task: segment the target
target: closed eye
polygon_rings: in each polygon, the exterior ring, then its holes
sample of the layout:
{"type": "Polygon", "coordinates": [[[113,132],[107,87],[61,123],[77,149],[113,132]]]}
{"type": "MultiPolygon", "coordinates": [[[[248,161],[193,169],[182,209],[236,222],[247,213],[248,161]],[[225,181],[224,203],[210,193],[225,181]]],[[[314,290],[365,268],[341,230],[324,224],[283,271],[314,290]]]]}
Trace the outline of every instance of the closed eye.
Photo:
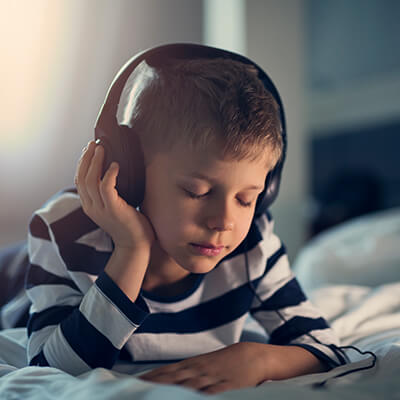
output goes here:
{"type": "MultiPolygon", "coordinates": [[[[210,193],[210,191],[200,195],[193,193],[185,189],[184,190],[190,198],[195,199],[200,199],[204,197],[210,193]]],[[[252,203],[253,202],[245,202],[239,199],[238,200],[239,204],[244,207],[251,207],[252,203]]]]}

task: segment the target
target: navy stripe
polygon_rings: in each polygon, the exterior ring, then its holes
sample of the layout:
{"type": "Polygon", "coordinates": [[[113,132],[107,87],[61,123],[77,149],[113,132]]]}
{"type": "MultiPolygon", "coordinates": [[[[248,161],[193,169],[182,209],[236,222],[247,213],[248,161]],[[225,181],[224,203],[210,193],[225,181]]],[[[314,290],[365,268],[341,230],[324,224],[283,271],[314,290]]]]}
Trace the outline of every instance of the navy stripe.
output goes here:
{"type": "Polygon", "coordinates": [[[50,228],[54,234],[56,242],[61,248],[63,244],[67,244],[75,241],[84,235],[99,228],[97,224],[96,224],[86,215],[81,207],[79,207],[65,216],[50,224],[50,228]]]}
{"type": "Polygon", "coordinates": [[[77,306],[57,306],[51,307],[43,311],[38,313],[31,313],[27,326],[28,332],[28,337],[31,336],[32,332],[37,331],[47,326],[60,324],[59,323],[63,320],[69,316],[75,309],[78,309],[79,305],[77,306]]]}
{"type": "Polygon", "coordinates": [[[47,360],[44,355],[43,351],[41,351],[41,352],[31,359],[29,363],[30,366],[50,366],[47,360]]]}
{"type": "Polygon", "coordinates": [[[221,296],[187,309],[174,313],[158,313],[150,314],[144,322],[136,331],[136,333],[195,333],[215,328],[228,323],[237,319],[244,315],[248,310],[254,296],[247,283],[221,296]]]}
{"type": "Polygon", "coordinates": [[[72,348],[91,368],[102,367],[110,369],[115,363],[119,354],[119,350],[114,347],[111,342],[90,323],[78,309],[68,318],[61,322],[61,331],[72,348]]]}
{"type": "Polygon", "coordinates": [[[286,254],[286,251],[284,246],[282,245],[278,250],[267,259],[266,267],[262,275],[255,279],[251,281],[254,287],[257,288],[261,281],[269,271],[270,271],[280,258],[281,256],[286,254]]]}
{"type": "Polygon", "coordinates": [[[304,344],[288,344],[291,346],[296,346],[301,347],[309,351],[316,357],[327,367],[330,369],[340,366],[340,364],[335,361],[322,352],[318,349],[313,347],[312,345],[304,344]]]}
{"type": "Polygon", "coordinates": [[[322,318],[313,319],[313,318],[304,317],[296,316],[287,321],[281,326],[275,330],[271,333],[269,342],[272,344],[284,345],[289,343],[299,337],[314,330],[327,329],[328,327],[326,321],[322,318]]]}
{"type": "Polygon", "coordinates": [[[249,311],[253,314],[259,311],[272,311],[288,307],[295,306],[306,300],[306,298],[296,278],[294,278],[288,282],[282,287],[274,293],[271,297],[266,300],[258,307],[252,309],[249,311]]]}
{"type": "Polygon", "coordinates": [[[68,270],[78,272],[84,272],[93,275],[99,275],[105,268],[112,253],[108,252],[98,251],[93,247],[77,243],[69,243],[59,247],[60,255],[66,265],[68,270]]]}
{"type": "Polygon", "coordinates": [[[262,275],[259,277],[251,281],[253,284],[256,289],[258,285],[265,276],[274,266],[279,260],[282,256],[286,254],[286,250],[283,244],[282,244],[280,248],[267,259],[266,267],[262,275]]]}
{"type": "Polygon", "coordinates": [[[80,292],[79,288],[76,285],[72,280],[60,277],[49,272],[43,269],[41,266],[33,264],[29,264],[28,272],[26,276],[25,289],[29,289],[28,290],[37,285],[44,285],[48,284],[55,285],[65,285],[79,292],[80,292]]]}
{"type": "Polygon", "coordinates": [[[35,214],[34,214],[29,223],[29,232],[33,237],[38,238],[49,241],[51,240],[49,232],[48,227],[41,217],[35,214]]]}
{"type": "Polygon", "coordinates": [[[125,315],[128,318],[137,325],[140,325],[150,312],[147,305],[143,299],[141,295],[139,295],[136,301],[132,302],[119,287],[115,283],[104,270],[97,279],[95,283],[99,288],[125,315]]]}
{"type": "Polygon", "coordinates": [[[119,360],[132,362],[133,360],[132,356],[127,349],[126,346],[123,346],[119,353],[118,358],[119,360]]]}
{"type": "Polygon", "coordinates": [[[346,360],[345,359],[341,353],[340,350],[341,350],[339,346],[338,348],[336,345],[331,344],[327,346],[335,353],[335,354],[339,360],[343,365],[346,364],[346,360]]]}
{"type": "Polygon", "coordinates": [[[268,221],[270,222],[274,219],[273,218],[270,212],[268,211],[270,210],[266,210],[265,213],[266,216],[268,221]]]}
{"type": "Polygon", "coordinates": [[[49,198],[45,202],[42,207],[43,208],[47,207],[50,203],[61,197],[66,193],[73,193],[78,194],[76,187],[69,187],[67,188],[61,189],[61,190],[57,192],[49,198]]]}
{"type": "Polygon", "coordinates": [[[185,291],[177,295],[171,296],[160,295],[141,289],[141,292],[145,298],[159,302],[166,303],[171,303],[186,299],[188,297],[196,291],[202,282],[205,277],[206,277],[207,273],[200,274],[196,274],[192,273],[191,275],[195,277],[195,280],[191,287],[185,291]]]}

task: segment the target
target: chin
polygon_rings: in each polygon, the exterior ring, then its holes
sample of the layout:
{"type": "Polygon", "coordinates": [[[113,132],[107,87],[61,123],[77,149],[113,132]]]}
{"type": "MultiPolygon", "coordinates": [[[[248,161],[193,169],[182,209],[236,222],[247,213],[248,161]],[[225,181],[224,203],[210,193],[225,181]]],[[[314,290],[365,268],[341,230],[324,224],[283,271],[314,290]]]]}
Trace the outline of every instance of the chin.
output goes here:
{"type": "Polygon", "coordinates": [[[208,257],[206,256],[193,254],[185,249],[183,251],[180,249],[174,253],[172,251],[168,253],[171,259],[174,259],[175,263],[185,270],[191,273],[198,274],[204,274],[209,272],[214,269],[221,259],[225,257],[226,253],[213,257],[208,257]]]}
{"type": "Polygon", "coordinates": [[[185,262],[183,262],[179,264],[180,266],[186,270],[191,273],[200,274],[204,274],[209,272],[214,269],[217,264],[219,260],[215,261],[209,260],[188,260],[185,262]]]}

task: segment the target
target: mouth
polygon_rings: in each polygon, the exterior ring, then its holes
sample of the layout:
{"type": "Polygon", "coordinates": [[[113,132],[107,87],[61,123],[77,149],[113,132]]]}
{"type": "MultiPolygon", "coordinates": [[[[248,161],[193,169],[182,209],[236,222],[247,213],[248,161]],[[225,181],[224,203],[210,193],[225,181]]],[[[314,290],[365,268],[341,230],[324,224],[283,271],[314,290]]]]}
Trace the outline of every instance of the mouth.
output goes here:
{"type": "Polygon", "coordinates": [[[216,256],[220,254],[221,252],[225,247],[226,246],[215,246],[210,244],[204,245],[205,244],[200,244],[190,243],[190,245],[194,252],[197,254],[208,256],[216,256]]]}
{"type": "Polygon", "coordinates": [[[221,249],[225,247],[224,245],[214,245],[210,243],[207,243],[204,242],[200,243],[190,243],[193,245],[202,247],[206,248],[215,249],[221,249]]]}

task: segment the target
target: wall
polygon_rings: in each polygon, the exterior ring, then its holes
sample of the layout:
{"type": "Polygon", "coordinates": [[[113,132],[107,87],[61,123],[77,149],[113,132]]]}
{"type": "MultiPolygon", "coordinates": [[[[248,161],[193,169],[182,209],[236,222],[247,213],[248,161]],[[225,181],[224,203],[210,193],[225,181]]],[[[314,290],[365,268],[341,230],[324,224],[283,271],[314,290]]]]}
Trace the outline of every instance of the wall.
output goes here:
{"type": "Polygon", "coordinates": [[[304,44],[304,2],[300,0],[248,0],[246,10],[247,32],[247,55],[267,71],[274,82],[280,93],[286,114],[287,124],[288,148],[287,157],[282,177],[280,194],[270,209],[276,221],[276,231],[286,245],[290,260],[293,261],[305,238],[305,226],[306,188],[308,184],[306,173],[307,150],[305,146],[306,141],[304,101],[305,97],[304,44]]]}
{"type": "Polygon", "coordinates": [[[202,42],[202,2],[197,0],[120,0],[116,2],[105,0],[69,0],[65,1],[37,0],[33,3],[16,0],[2,3],[0,14],[8,17],[1,23],[1,45],[4,50],[0,76],[7,77],[3,83],[1,98],[0,142],[0,246],[25,238],[28,221],[33,211],[57,191],[73,184],[73,178],[81,150],[93,136],[93,127],[99,110],[113,77],[122,65],[137,52],[156,45],[171,42],[202,42]]]}

